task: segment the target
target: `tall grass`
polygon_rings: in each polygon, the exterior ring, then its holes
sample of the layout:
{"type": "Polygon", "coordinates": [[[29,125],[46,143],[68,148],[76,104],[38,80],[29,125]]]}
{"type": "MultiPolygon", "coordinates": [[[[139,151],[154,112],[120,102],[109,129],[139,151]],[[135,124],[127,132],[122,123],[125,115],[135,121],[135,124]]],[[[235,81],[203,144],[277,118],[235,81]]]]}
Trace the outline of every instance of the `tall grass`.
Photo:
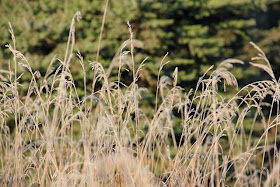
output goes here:
{"type": "Polygon", "coordinates": [[[9,70],[1,70],[0,95],[0,156],[0,176],[1,186],[30,186],[34,185],[51,186],[223,186],[227,185],[244,186],[280,186],[278,141],[279,107],[279,81],[275,78],[269,62],[262,50],[252,43],[259,55],[253,59],[252,65],[267,72],[272,79],[252,83],[239,89],[236,78],[229,70],[236,64],[243,64],[241,60],[229,59],[222,62],[215,70],[213,65],[198,81],[195,89],[187,91],[177,85],[178,69],[174,70],[173,77],[161,76],[161,71],[168,63],[164,56],[159,70],[157,88],[155,93],[156,103],[155,108],[147,113],[141,102],[146,90],[137,84],[145,61],[137,63],[134,59],[134,48],[141,44],[133,38],[133,32],[129,25],[131,37],[124,43],[116,54],[107,72],[99,61],[90,62],[94,72],[94,84],[99,83],[101,87],[92,86],[92,93],[86,90],[87,80],[83,57],[79,52],[74,55],[75,35],[75,22],[81,20],[81,13],[77,12],[72,20],[64,61],[54,57],[45,75],[41,77],[40,72],[34,71],[25,57],[16,47],[16,41],[11,24],[9,29],[13,43],[7,46],[13,56],[9,70]],[[82,98],[78,93],[71,73],[70,62],[79,59],[84,76],[84,93],[82,98]],[[20,81],[21,77],[16,70],[20,67],[26,68],[32,76],[26,95],[20,96],[19,91],[21,87],[20,81]],[[128,68],[133,78],[128,86],[122,83],[122,72],[128,68]],[[220,95],[221,91],[226,89],[227,85],[237,87],[232,97],[220,95]],[[112,68],[118,68],[118,80],[112,83],[109,79],[112,68]],[[261,129],[261,133],[257,140],[251,140],[256,128],[261,129]],[[179,138],[176,134],[175,121],[179,121],[181,132],[179,138]],[[53,64],[57,60],[61,65],[53,72],[53,64]],[[245,122],[250,119],[249,133],[246,132],[245,122]],[[265,99],[271,97],[271,103],[267,103],[265,99]],[[8,126],[13,120],[14,128],[8,126]],[[264,107],[269,108],[269,112],[265,113],[264,107]]]}

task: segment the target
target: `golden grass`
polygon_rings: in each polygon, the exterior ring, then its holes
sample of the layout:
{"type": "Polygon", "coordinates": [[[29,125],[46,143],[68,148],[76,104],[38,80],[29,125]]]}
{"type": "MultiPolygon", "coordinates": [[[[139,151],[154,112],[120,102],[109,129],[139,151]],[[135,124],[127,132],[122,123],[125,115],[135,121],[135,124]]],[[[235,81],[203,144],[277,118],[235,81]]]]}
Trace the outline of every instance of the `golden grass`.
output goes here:
{"type": "Polygon", "coordinates": [[[81,13],[77,12],[73,17],[64,60],[60,60],[54,57],[46,74],[42,78],[38,71],[33,71],[28,61],[22,53],[16,49],[16,41],[11,24],[9,29],[14,44],[7,46],[13,55],[13,63],[9,70],[0,70],[1,76],[5,78],[0,83],[0,169],[1,186],[30,186],[34,185],[51,186],[223,186],[227,185],[243,186],[280,186],[279,165],[279,153],[277,149],[279,116],[279,82],[275,78],[269,62],[264,53],[253,42],[252,45],[260,54],[251,60],[263,60],[264,64],[255,62],[251,64],[266,71],[270,76],[271,80],[258,81],[238,89],[233,97],[227,98],[219,94],[219,87],[226,88],[226,84],[238,87],[236,78],[229,70],[235,63],[244,64],[241,60],[230,59],[223,61],[209,76],[205,74],[200,78],[194,90],[186,91],[177,85],[178,68],[174,70],[173,77],[160,76],[160,72],[167,63],[163,57],[158,76],[157,90],[155,94],[156,104],[150,119],[141,103],[146,88],[142,88],[137,85],[145,61],[138,63],[134,61],[133,49],[141,44],[133,39],[132,31],[129,25],[131,36],[116,54],[111,67],[106,71],[98,60],[90,62],[94,71],[92,93],[88,93],[86,89],[87,81],[84,75],[84,98],[78,95],[69,66],[72,60],[79,60],[84,74],[86,74],[82,55],[78,52],[75,58],[73,53],[75,42],[75,19],[81,20],[81,13]],[[20,86],[17,70],[19,66],[26,67],[32,77],[27,93],[23,98],[19,94],[20,86]],[[133,75],[130,85],[121,84],[122,72],[127,66],[133,75]],[[179,113],[182,132],[178,142],[174,127],[175,122],[174,113],[179,113]],[[118,80],[113,82],[108,81],[112,68],[118,68],[118,80]],[[251,141],[255,127],[263,128],[262,133],[257,141],[251,141]],[[245,132],[244,125],[246,119],[251,119],[251,129],[249,134],[245,132]],[[54,61],[61,61],[60,65],[53,74],[51,71],[54,61]],[[12,132],[8,126],[9,119],[13,119],[15,128],[12,132]],[[269,115],[262,112],[264,105],[270,109],[269,115]],[[271,103],[265,103],[264,99],[269,96],[273,99],[271,103]],[[94,87],[97,81],[103,86],[99,89],[94,87]],[[273,108],[277,110],[276,118],[272,116],[273,108]],[[126,45],[130,45],[130,51],[123,51],[126,45]]]}

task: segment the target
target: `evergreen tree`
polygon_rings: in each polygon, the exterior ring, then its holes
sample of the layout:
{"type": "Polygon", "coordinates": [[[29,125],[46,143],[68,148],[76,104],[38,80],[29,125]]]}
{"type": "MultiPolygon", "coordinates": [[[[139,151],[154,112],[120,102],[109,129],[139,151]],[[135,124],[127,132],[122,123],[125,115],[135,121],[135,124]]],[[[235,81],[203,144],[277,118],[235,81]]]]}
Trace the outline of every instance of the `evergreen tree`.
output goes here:
{"type": "MultiPolygon", "coordinates": [[[[141,41],[145,47],[136,49],[136,63],[140,63],[144,58],[149,57],[144,70],[141,82],[151,88],[155,87],[156,78],[161,59],[168,52],[169,65],[163,69],[163,74],[171,75],[175,67],[179,68],[178,82],[185,88],[194,87],[197,80],[212,64],[216,64],[227,58],[240,58],[246,62],[253,53],[249,41],[254,41],[264,49],[277,71],[279,62],[279,21],[280,17],[278,13],[280,9],[279,1],[239,0],[235,1],[229,0],[222,1],[210,0],[160,0],[156,1],[150,0],[111,0],[109,4],[102,41],[99,61],[108,69],[116,52],[125,40],[130,39],[127,22],[130,21],[134,35],[134,39],[141,41]]],[[[54,54],[58,54],[58,58],[63,58],[71,19],[76,10],[81,10],[84,19],[76,25],[76,50],[79,49],[86,62],[95,60],[105,1],[59,1],[43,0],[26,2],[19,0],[10,1],[5,0],[1,1],[0,27],[2,32],[0,38],[1,44],[0,57],[1,61],[0,68],[7,68],[8,50],[3,46],[11,41],[8,31],[8,20],[13,25],[17,41],[17,48],[26,55],[34,68],[40,70],[43,75],[54,54]]],[[[255,71],[244,71],[248,66],[234,68],[234,73],[243,83],[260,75],[255,71]]],[[[72,70],[77,81],[83,78],[77,61],[73,61],[72,70]]],[[[87,77],[90,83],[92,76],[92,72],[87,62],[86,67],[88,73],[87,77]]],[[[113,70],[113,75],[117,71],[113,70]]]]}

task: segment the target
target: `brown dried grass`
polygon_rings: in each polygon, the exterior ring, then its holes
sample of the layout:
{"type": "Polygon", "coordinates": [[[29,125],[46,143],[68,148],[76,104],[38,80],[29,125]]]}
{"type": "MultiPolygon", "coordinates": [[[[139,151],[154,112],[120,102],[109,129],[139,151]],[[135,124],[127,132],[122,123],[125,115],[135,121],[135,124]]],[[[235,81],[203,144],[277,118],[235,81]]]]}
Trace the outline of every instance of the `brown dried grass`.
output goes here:
{"type": "Polygon", "coordinates": [[[196,88],[187,92],[177,85],[178,68],[174,70],[173,79],[165,76],[160,76],[160,72],[167,63],[164,56],[159,72],[156,94],[156,105],[151,119],[145,112],[145,106],[141,105],[141,97],[145,92],[146,88],[140,88],[137,83],[144,65],[144,61],[139,65],[134,61],[133,50],[140,43],[133,41],[133,34],[130,27],[131,38],[123,44],[130,45],[130,50],[125,52],[122,46],[114,58],[112,64],[107,73],[101,63],[97,61],[91,63],[94,74],[94,80],[104,84],[99,90],[93,86],[93,90],[90,95],[86,89],[87,82],[84,76],[84,99],[79,98],[69,66],[72,60],[79,60],[84,74],[86,74],[82,55],[78,52],[76,59],[73,54],[75,39],[75,18],[81,19],[79,11],[73,18],[65,55],[63,61],[55,57],[50,64],[49,71],[41,79],[38,71],[33,72],[28,60],[16,48],[16,41],[11,25],[10,31],[14,45],[7,45],[13,56],[13,69],[5,70],[0,70],[1,76],[5,77],[0,83],[0,128],[1,132],[0,141],[0,179],[2,186],[23,186],[27,185],[58,186],[219,186],[232,185],[241,186],[280,185],[279,174],[279,153],[276,144],[279,139],[277,129],[279,122],[279,82],[275,78],[269,62],[264,53],[256,45],[252,44],[260,54],[251,60],[263,60],[266,64],[252,63],[252,65],[265,71],[270,75],[271,80],[255,82],[237,90],[236,94],[230,98],[226,98],[219,94],[219,87],[229,85],[238,86],[236,78],[229,70],[235,63],[244,64],[241,60],[229,59],[224,61],[207,78],[206,73],[198,81],[196,88]],[[26,67],[32,77],[27,94],[23,98],[19,94],[20,87],[19,80],[22,75],[18,75],[17,67],[26,67]],[[183,130],[179,142],[176,139],[174,129],[175,120],[173,114],[176,110],[181,114],[180,125],[183,130]],[[121,81],[121,71],[127,66],[131,69],[133,79],[130,85],[124,85],[121,81]],[[255,126],[263,125],[263,133],[256,142],[251,141],[255,126]],[[118,81],[112,83],[108,79],[112,68],[118,68],[118,81]],[[249,115],[253,116],[250,134],[245,133],[244,124],[249,115]],[[54,60],[62,63],[54,73],[50,73],[54,60]],[[14,118],[15,130],[11,133],[8,123],[9,118],[14,118]],[[263,112],[262,106],[267,106],[271,109],[267,117],[263,112]],[[262,101],[269,96],[273,98],[272,103],[266,103],[262,101]],[[268,163],[266,156],[272,149],[273,154],[268,163]],[[272,108],[277,108],[277,115],[273,119],[272,108]],[[273,128],[273,141],[268,141],[273,128]],[[261,166],[257,164],[261,157],[261,166]],[[223,145],[225,141],[227,146],[223,145]]]}

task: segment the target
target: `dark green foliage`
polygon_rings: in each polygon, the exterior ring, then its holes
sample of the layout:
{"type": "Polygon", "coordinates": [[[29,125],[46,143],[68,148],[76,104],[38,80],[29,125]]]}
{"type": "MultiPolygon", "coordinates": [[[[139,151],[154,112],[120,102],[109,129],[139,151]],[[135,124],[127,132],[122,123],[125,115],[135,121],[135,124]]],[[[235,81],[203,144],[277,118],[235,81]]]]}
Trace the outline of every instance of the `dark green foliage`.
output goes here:
{"type": "MultiPolygon", "coordinates": [[[[149,56],[142,78],[143,84],[154,89],[161,58],[168,52],[169,65],[162,70],[164,74],[171,76],[175,67],[179,68],[178,83],[185,88],[195,87],[196,81],[210,66],[228,58],[240,58],[245,61],[250,61],[249,57],[255,54],[248,43],[251,39],[260,46],[268,56],[273,66],[278,72],[279,56],[280,51],[279,44],[280,34],[279,18],[280,3],[276,1],[246,0],[226,1],[204,0],[197,1],[191,0],[161,0],[157,1],[149,0],[110,0],[102,41],[99,61],[107,68],[121,44],[130,37],[128,29],[127,20],[131,23],[135,39],[141,40],[144,44],[144,49],[136,49],[136,63],[140,63],[145,57],[149,56]]],[[[27,58],[34,68],[44,74],[49,63],[54,54],[58,54],[58,58],[63,59],[71,18],[76,11],[80,10],[83,15],[83,20],[76,24],[76,50],[79,49],[86,62],[87,77],[90,84],[92,75],[88,60],[95,60],[104,8],[106,1],[61,1],[41,0],[37,1],[3,0],[1,4],[0,24],[1,32],[0,68],[7,68],[8,59],[10,55],[3,45],[11,42],[10,36],[8,32],[8,20],[13,25],[17,41],[17,47],[27,58]]],[[[244,83],[261,76],[254,68],[244,72],[248,65],[234,69],[235,76],[244,83]]],[[[71,62],[75,81],[82,80],[83,75],[79,64],[77,60],[71,62]]]]}

